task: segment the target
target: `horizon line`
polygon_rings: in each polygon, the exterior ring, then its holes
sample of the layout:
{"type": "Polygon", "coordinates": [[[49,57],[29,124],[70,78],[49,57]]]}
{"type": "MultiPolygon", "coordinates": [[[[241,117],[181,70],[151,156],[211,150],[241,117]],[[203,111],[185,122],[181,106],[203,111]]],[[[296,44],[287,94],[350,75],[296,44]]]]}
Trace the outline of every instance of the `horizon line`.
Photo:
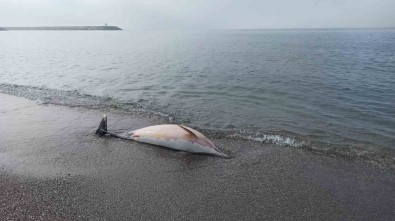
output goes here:
{"type": "Polygon", "coordinates": [[[131,28],[127,27],[123,29],[125,30],[378,30],[387,29],[385,30],[395,29],[395,25],[394,27],[330,27],[324,28],[326,27],[320,28],[316,27],[312,28],[131,28]]]}
{"type": "MultiPolygon", "coordinates": [[[[388,30],[391,29],[395,29],[395,26],[391,27],[319,27],[305,28],[301,27],[285,28],[281,27],[277,28],[131,28],[127,27],[122,30],[380,30],[384,29],[388,30]]],[[[65,27],[120,27],[116,25],[46,25],[44,26],[0,26],[0,28],[47,28],[54,27],[58,28],[65,27]]]]}

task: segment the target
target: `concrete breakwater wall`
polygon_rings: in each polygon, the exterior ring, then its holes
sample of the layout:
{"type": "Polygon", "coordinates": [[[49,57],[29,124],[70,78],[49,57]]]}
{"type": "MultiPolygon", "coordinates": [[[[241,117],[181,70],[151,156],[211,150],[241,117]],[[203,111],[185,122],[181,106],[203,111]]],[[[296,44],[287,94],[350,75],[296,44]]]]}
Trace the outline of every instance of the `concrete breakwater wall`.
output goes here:
{"type": "Polygon", "coordinates": [[[42,27],[0,27],[0,30],[56,30],[54,31],[61,30],[122,30],[122,29],[116,26],[47,26],[49,27],[44,26],[42,27]]]}

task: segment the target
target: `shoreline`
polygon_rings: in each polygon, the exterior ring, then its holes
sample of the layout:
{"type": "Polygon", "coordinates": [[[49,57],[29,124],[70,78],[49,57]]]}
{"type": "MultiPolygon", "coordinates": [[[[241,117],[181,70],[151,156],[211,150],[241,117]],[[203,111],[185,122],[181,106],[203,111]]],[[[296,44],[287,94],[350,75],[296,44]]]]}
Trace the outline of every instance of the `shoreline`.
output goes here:
{"type": "MultiPolygon", "coordinates": [[[[327,143],[318,143],[311,140],[306,136],[290,132],[258,131],[204,129],[197,127],[204,134],[218,138],[245,141],[251,141],[259,143],[263,145],[277,145],[281,147],[302,149],[309,152],[320,155],[343,158],[343,159],[366,162],[384,169],[395,171],[395,153],[394,149],[366,144],[368,145],[355,144],[339,145],[327,143]]],[[[124,115],[131,115],[138,118],[154,120],[158,124],[170,123],[173,124],[183,124],[184,122],[176,116],[161,112],[161,110],[146,108],[138,103],[124,103],[109,97],[103,97],[81,93],[77,91],[61,91],[53,89],[29,86],[0,84],[0,92],[8,95],[26,98],[30,100],[38,103],[70,108],[80,108],[90,110],[100,110],[106,112],[124,115]]]]}
{"type": "MultiPolygon", "coordinates": [[[[102,109],[71,108],[63,106],[40,105],[30,100],[0,93],[0,132],[1,136],[0,149],[0,216],[7,219],[28,218],[48,220],[83,219],[170,219],[174,220],[197,219],[223,220],[236,219],[254,220],[259,219],[309,219],[342,220],[347,219],[370,220],[375,219],[388,220],[395,216],[393,209],[394,199],[395,173],[364,162],[317,154],[301,149],[227,138],[213,138],[209,136],[221,150],[232,155],[231,159],[184,153],[149,145],[112,138],[100,139],[93,135],[103,113],[102,109]]],[[[109,113],[109,126],[116,130],[129,130],[158,123],[157,121],[120,113],[109,113]]]]}

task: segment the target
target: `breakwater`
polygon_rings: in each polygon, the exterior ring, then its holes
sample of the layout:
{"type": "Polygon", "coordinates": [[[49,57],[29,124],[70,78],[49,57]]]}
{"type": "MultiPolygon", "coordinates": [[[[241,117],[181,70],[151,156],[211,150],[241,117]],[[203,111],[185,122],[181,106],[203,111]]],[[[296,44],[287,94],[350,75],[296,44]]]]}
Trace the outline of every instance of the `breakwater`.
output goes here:
{"type": "Polygon", "coordinates": [[[54,31],[63,30],[112,30],[110,31],[117,30],[122,30],[122,29],[116,26],[43,26],[41,27],[0,27],[0,30],[24,30],[50,30],[48,31],[56,30],[54,31]]]}

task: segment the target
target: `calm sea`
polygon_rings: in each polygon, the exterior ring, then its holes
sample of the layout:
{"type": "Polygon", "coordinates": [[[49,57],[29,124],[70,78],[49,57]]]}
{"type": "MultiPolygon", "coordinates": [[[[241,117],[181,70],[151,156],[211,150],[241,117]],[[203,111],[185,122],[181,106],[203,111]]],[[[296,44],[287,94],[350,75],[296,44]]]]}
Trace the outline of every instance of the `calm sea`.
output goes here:
{"type": "Polygon", "coordinates": [[[264,142],[271,142],[286,145],[335,145],[341,147],[350,147],[395,149],[395,30],[207,30],[203,31],[119,31],[115,32],[91,31],[0,31],[0,92],[26,97],[44,103],[93,107],[104,106],[159,115],[174,123],[183,123],[202,129],[234,132],[235,136],[242,136],[264,142]]]}

